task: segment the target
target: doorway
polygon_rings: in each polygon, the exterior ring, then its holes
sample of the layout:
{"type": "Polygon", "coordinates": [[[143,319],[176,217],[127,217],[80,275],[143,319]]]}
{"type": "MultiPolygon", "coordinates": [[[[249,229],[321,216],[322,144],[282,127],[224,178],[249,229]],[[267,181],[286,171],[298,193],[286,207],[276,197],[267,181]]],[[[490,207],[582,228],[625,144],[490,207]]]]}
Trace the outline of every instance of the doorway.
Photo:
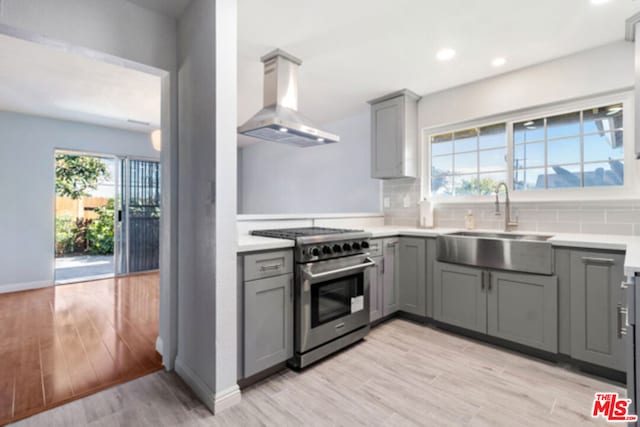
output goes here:
{"type": "Polygon", "coordinates": [[[156,271],[159,267],[160,193],[160,165],[158,161],[111,155],[97,155],[78,152],[56,150],[55,155],[56,168],[55,187],[56,194],[55,221],[55,285],[95,280],[134,273],[156,271]]]}

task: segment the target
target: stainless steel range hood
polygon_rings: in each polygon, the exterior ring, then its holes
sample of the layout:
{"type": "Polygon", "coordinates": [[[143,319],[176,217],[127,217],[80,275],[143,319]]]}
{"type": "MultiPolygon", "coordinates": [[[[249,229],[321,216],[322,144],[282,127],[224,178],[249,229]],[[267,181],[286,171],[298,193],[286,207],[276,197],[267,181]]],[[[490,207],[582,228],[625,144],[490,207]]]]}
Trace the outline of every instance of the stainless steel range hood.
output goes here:
{"type": "Polygon", "coordinates": [[[303,147],[322,145],[329,143],[339,142],[339,136],[317,129],[312,122],[297,111],[298,105],[298,67],[303,63],[299,59],[278,49],[277,49],[260,58],[264,65],[264,95],[263,102],[264,108],[238,128],[238,133],[260,139],[303,147]]]}

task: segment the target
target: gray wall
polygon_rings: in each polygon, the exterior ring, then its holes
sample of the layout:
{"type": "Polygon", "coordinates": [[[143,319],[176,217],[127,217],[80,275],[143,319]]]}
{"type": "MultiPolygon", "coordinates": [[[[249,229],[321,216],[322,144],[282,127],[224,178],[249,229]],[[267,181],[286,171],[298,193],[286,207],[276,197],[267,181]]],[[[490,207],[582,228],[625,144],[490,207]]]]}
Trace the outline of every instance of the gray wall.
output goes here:
{"type": "Polygon", "coordinates": [[[0,112],[0,157],[3,161],[0,170],[0,200],[3,206],[0,210],[0,234],[2,241],[0,248],[0,293],[31,287],[49,286],[53,284],[54,258],[54,216],[55,202],[54,185],[55,179],[54,152],[56,148],[82,150],[90,152],[159,158],[159,153],[153,149],[148,134],[12,113],[0,112]]]}
{"type": "Polygon", "coordinates": [[[325,125],[321,127],[342,137],[339,143],[307,148],[290,147],[286,145],[264,141],[239,149],[239,213],[246,214],[380,212],[380,181],[370,178],[370,114],[367,112],[325,125]]]}
{"type": "MultiPolygon", "coordinates": [[[[633,87],[634,83],[634,59],[633,44],[620,41],[480,81],[423,96],[419,103],[419,129],[454,124],[559,102],[587,97],[633,87]]],[[[539,231],[556,231],[569,221],[566,231],[576,231],[577,220],[570,219],[572,214],[578,219],[581,210],[599,213],[593,223],[603,225],[597,228],[588,219],[580,231],[609,233],[616,229],[617,234],[624,234],[632,228],[628,221],[626,226],[606,226],[603,204],[585,202],[577,204],[558,202],[546,202],[522,207],[524,211],[539,209],[549,213],[540,213],[540,217],[551,218],[540,222],[527,221],[528,225],[539,231]]],[[[420,196],[420,178],[385,180],[383,184],[383,198],[389,200],[389,206],[383,209],[388,224],[416,226],[418,222],[418,204],[420,196]],[[407,196],[411,206],[405,207],[403,201],[407,196]]],[[[435,208],[436,223],[443,226],[464,225],[458,217],[461,210],[440,201],[435,208]]],[[[497,228],[496,222],[488,219],[478,226],[497,228]]],[[[477,219],[484,219],[484,207],[478,206],[477,219]]],[[[623,202],[619,210],[626,210],[628,206],[623,202]]]]}

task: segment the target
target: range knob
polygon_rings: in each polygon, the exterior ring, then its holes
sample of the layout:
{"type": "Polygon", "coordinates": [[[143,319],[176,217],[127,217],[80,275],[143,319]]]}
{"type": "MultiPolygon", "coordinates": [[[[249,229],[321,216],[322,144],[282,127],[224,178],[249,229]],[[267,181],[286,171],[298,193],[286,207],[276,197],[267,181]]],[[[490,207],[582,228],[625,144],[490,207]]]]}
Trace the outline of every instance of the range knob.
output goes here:
{"type": "Polygon", "coordinates": [[[363,241],[361,244],[361,247],[364,249],[368,249],[370,246],[368,242],[367,241],[363,241]]]}
{"type": "Polygon", "coordinates": [[[332,249],[334,253],[338,253],[342,252],[342,248],[339,244],[335,244],[332,249]]]}
{"type": "Polygon", "coordinates": [[[320,250],[316,247],[312,247],[314,248],[309,248],[308,251],[309,255],[313,257],[316,257],[320,255],[320,250]]]}
{"type": "Polygon", "coordinates": [[[358,242],[354,242],[352,245],[353,250],[360,250],[361,247],[359,243],[358,242]]]}
{"type": "Polygon", "coordinates": [[[346,244],[343,244],[342,248],[346,253],[346,251],[350,251],[351,249],[351,245],[348,243],[344,243],[346,244]]]}
{"type": "Polygon", "coordinates": [[[323,254],[324,254],[328,255],[332,253],[332,249],[328,246],[324,245],[322,249],[323,254]]]}

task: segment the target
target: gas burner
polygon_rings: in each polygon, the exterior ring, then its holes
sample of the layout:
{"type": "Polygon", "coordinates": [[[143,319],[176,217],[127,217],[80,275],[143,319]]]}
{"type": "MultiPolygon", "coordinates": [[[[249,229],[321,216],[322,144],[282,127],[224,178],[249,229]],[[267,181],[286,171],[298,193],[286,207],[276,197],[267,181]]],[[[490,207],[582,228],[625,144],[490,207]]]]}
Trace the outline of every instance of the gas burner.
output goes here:
{"type": "Polygon", "coordinates": [[[303,228],[277,229],[265,230],[255,230],[250,233],[253,235],[274,238],[295,240],[296,244],[295,260],[299,263],[319,261],[364,253],[368,252],[369,244],[370,234],[360,230],[342,229],[319,227],[305,227],[303,228]]]}
{"type": "Polygon", "coordinates": [[[339,229],[322,227],[305,227],[301,228],[278,229],[264,230],[256,230],[251,232],[251,234],[259,236],[294,240],[300,237],[330,235],[341,234],[355,232],[362,232],[362,230],[339,229]]]}

